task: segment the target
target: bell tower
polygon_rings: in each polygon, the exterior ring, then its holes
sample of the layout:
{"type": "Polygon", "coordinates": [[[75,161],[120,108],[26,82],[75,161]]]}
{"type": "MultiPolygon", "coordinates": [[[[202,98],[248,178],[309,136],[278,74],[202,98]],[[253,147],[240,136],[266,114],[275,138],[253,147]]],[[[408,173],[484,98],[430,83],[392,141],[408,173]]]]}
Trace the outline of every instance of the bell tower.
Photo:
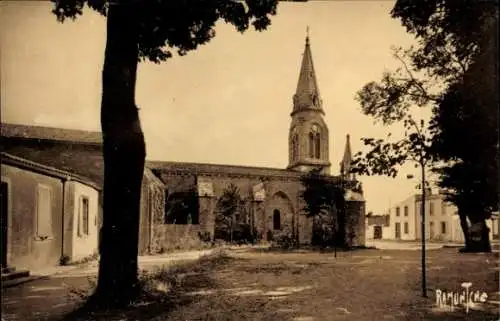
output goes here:
{"type": "Polygon", "coordinates": [[[318,169],[324,174],[330,174],[329,149],[329,133],[328,128],[323,118],[325,114],[323,108],[318,87],[312,57],[309,36],[307,33],[298,83],[293,99],[293,109],[290,115],[292,119],[289,134],[289,164],[287,169],[306,172],[314,169],[318,169]]]}

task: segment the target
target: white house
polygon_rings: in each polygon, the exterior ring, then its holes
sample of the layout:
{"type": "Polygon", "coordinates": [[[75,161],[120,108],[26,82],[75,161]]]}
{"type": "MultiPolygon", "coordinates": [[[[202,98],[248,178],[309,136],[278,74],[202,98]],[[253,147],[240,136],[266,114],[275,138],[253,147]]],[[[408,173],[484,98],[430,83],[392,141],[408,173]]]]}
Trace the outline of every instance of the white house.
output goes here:
{"type": "MultiPolygon", "coordinates": [[[[425,210],[426,226],[426,240],[462,243],[464,242],[464,236],[461,227],[456,206],[444,200],[444,195],[440,193],[434,193],[429,189],[426,194],[425,210]]],[[[422,194],[415,194],[394,205],[389,209],[390,223],[390,229],[383,237],[384,239],[403,240],[421,240],[421,218],[422,194]]],[[[494,216],[485,222],[490,229],[490,239],[498,238],[498,217],[494,216]]]]}

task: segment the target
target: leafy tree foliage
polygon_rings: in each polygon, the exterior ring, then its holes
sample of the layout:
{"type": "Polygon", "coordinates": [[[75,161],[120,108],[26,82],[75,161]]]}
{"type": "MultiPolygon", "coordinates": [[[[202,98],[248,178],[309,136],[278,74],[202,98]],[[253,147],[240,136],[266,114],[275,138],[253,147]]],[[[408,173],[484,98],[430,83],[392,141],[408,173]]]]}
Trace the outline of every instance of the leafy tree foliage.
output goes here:
{"type": "Polygon", "coordinates": [[[251,24],[257,30],[265,30],[270,23],[269,15],[276,14],[277,1],[264,1],[256,0],[236,1],[202,0],[160,1],[126,0],[119,1],[97,0],[51,0],[55,4],[53,12],[61,22],[68,18],[74,19],[83,14],[83,10],[86,5],[106,17],[112,4],[130,7],[133,12],[133,18],[130,22],[135,24],[140,58],[158,63],[172,57],[174,48],[179,55],[184,55],[211,40],[215,35],[214,26],[219,19],[232,24],[240,32],[245,32],[251,24]]]}
{"type": "Polygon", "coordinates": [[[247,217],[248,213],[245,200],[241,196],[239,189],[236,185],[232,183],[226,187],[217,203],[216,210],[217,215],[216,218],[216,231],[217,237],[221,237],[226,240],[232,243],[234,241],[250,241],[251,233],[251,226],[241,219],[247,217]]]}
{"type": "Polygon", "coordinates": [[[412,66],[418,71],[424,70],[431,78],[448,83],[459,81],[477,55],[484,43],[488,41],[485,37],[484,26],[496,20],[498,1],[456,0],[428,0],[424,1],[408,0],[398,0],[390,13],[392,17],[399,20],[409,33],[415,36],[418,41],[418,46],[410,48],[408,52],[411,58],[412,66]]]}
{"type": "MultiPolygon", "coordinates": [[[[352,164],[353,172],[363,175],[382,175],[392,177],[396,177],[398,173],[398,167],[409,161],[414,161],[416,166],[419,165],[424,168],[433,160],[431,152],[431,140],[428,129],[426,127],[424,121],[420,121],[420,125],[415,121],[411,115],[407,114],[403,119],[403,123],[406,130],[404,137],[395,142],[390,142],[390,136],[386,139],[362,138],[364,145],[370,147],[369,151],[365,153],[361,152],[356,153],[352,164]]],[[[362,107],[365,102],[361,101],[362,107]]]]}
{"type": "Polygon", "coordinates": [[[301,196],[305,203],[304,209],[306,216],[314,218],[315,226],[313,236],[313,244],[334,245],[345,247],[347,243],[346,242],[345,224],[346,220],[346,212],[345,191],[343,186],[327,178],[318,171],[313,170],[302,177],[302,182],[304,189],[301,196]]]}
{"type": "Polygon", "coordinates": [[[89,303],[104,307],[122,306],[130,303],[139,294],[137,261],[140,205],[140,192],[146,152],[144,139],[135,98],[135,88],[138,62],[142,59],[158,63],[171,57],[176,50],[179,55],[184,55],[188,52],[207,42],[215,36],[214,28],[217,21],[222,20],[233,25],[240,33],[252,26],[257,30],[264,30],[270,23],[270,16],[276,14],[277,0],[246,0],[242,1],[222,0],[182,0],[178,1],[160,0],[152,1],[138,0],[52,0],[53,4],[53,12],[59,21],[64,22],[67,18],[74,19],[81,15],[86,6],[105,16],[107,20],[106,41],[102,82],[101,125],[103,136],[104,176],[103,217],[98,284],[96,290],[89,303]]]}
{"type": "Polygon", "coordinates": [[[365,155],[358,155],[356,170],[369,174],[381,174],[393,176],[397,173],[396,167],[407,159],[422,160],[433,164],[440,177],[439,185],[447,190],[447,199],[458,206],[467,247],[469,244],[467,226],[467,218],[472,222],[480,222],[483,226],[481,248],[488,250],[489,246],[484,220],[498,201],[497,190],[494,183],[497,168],[495,159],[497,147],[498,126],[496,122],[497,108],[496,70],[491,59],[495,55],[494,42],[498,18],[498,10],[496,1],[452,0],[430,0],[426,1],[398,0],[391,13],[392,17],[399,19],[406,28],[418,41],[418,45],[407,49],[400,48],[394,49],[395,56],[403,66],[392,73],[385,73],[380,82],[372,82],[364,86],[357,97],[365,114],[386,125],[408,120],[411,108],[432,106],[433,116],[424,136],[419,138],[418,132],[414,132],[398,143],[387,143],[383,140],[365,139],[365,143],[373,148],[365,155]],[[415,150],[415,142],[425,153],[415,150]]]}

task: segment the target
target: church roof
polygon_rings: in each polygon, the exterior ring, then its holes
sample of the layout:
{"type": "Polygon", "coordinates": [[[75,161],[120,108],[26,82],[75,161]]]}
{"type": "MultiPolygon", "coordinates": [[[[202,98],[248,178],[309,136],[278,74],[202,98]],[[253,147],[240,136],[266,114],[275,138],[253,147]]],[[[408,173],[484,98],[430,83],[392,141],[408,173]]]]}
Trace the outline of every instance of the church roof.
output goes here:
{"type": "Polygon", "coordinates": [[[42,140],[62,142],[68,142],[80,144],[85,144],[98,145],[102,143],[102,136],[100,132],[81,130],[57,128],[38,126],[15,124],[5,123],[1,123],[0,128],[1,136],[7,138],[15,139],[42,140]]]}
{"type": "Polygon", "coordinates": [[[259,167],[235,165],[216,164],[204,163],[193,163],[162,161],[147,161],[146,166],[153,170],[158,170],[165,173],[180,174],[186,173],[192,175],[217,175],[240,176],[272,177],[294,179],[299,179],[302,177],[303,173],[296,171],[284,169],[263,167],[259,167]]]}
{"type": "Polygon", "coordinates": [[[294,96],[294,102],[293,113],[303,110],[317,110],[323,113],[321,100],[314,67],[313,62],[309,37],[307,35],[302,61],[296,92],[294,96]]]}

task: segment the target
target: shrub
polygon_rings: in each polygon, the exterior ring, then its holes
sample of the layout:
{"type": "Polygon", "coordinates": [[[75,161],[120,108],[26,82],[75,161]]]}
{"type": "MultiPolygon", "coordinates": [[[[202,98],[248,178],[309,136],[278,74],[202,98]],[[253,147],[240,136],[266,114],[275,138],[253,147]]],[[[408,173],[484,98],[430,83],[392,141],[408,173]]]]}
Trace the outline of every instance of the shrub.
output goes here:
{"type": "Polygon", "coordinates": [[[291,233],[285,233],[278,235],[278,237],[276,239],[276,243],[280,248],[287,249],[296,247],[296,240],[291,233]]]}

